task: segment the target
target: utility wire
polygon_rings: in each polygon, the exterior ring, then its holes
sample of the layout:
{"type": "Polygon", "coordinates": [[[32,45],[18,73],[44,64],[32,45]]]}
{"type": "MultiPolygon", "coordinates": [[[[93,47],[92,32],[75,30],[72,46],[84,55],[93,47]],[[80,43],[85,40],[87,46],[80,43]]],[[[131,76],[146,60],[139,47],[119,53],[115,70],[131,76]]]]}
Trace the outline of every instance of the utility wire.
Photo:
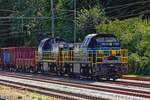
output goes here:
{"type": "MultiPolygon", "coordinates": [[[[126,17],[133,16],[141,14],[144,14],[150,12],[150,10],[146,10],[148,11],[144,11],[136,14],[132,14],[125,16],[118,16],[121,17],[126,17]]],[[[91,28],[87,26],[84,26],[89,28],[87,29],[97,29],[95,28],[91,28]]],[[[2,35],[2,36],[0,34],[0,37],[4,36],[6,35],[2,35]]],[[[19,32],[17,33],[21,33],[23,32],[19,32]]],[[[86,30],[86,29],[85,28],[85,30],[86,30]]],[[[41,30],[40,29],[40,31],[41,31],[41,30]]],[[[14,34],[13,33],[13,35],[14,35],[14,34]]]]}
{"type": "MultiPolygon", "coordinates": [[[[138,4],[149,3],[150,2],[150,0],[149,1],[145,1],[145,2],[135,2],[135,3],[130,3],[129,6],[126,4],[124,6],[122,5],[122,6],[119,6],[119,8],[116,8],[116,6],[113,6],[114,8],[110,9],[107,10],[107,8],[105,8],[105,10],[106,12],[105,12],[106,14],[112,14],[118,11],[120,11],[121,14],[120,15],[123,15],[122,13],[124,10],[127,10],[127,8],[129,8],[130,6],[138,6],[136,4],[140,5],[138,4]],[[134,4],[135,4],[135,5],[134,4]],[[114,9],[115,8],[115,9],[114,9]]],[[[137,9],[142,9],[141,7],[137,9]]],[[[132,12],[132,10],[131,11],[132,12]]],[[[118,7],[118,6],[117,7],[118,7]]],[[[145,7],[145,6],[144,6],[145,7]]],[[[128,14],[128,13],[127,14],[128,14]]],[[[125,15],[125,14],[124,15],[125,15]]]]}
{"type": "MultiPolygon", "coordinates": [[[[144,14],[150,12],[150,10],[149,10],[135,14],[132,14],[124,16],[118,16],[121,17],[126,17],[133,16],[141,14],[144,14]]],[[[88,29],[97,29],[95,28],[91,28],[89,27],[93,27],[91,26],[82,26],[86,28],[87,27],[88,27],[88,29]]]]}
{"type": "MultiPolygon", "coordinates": [[[[129,12],[123,14],[117,15],[120,16],[124,16],[122,15],[126,16],[131,14],[135,14],[137,12],[142,12],[142,9],[144,9],[150,7],[150,5],[148,6],[144,6],[141,8],[136,9],[132,10],[129,12]]],[[[143,11],[144,11],[145,10],[143,10],[143,11]]]]}
{"type": "Polygon", "coordinates": [[[150,1],[150,0],[146,0],[148,1],[143,1],[131,3],[125,4],[124,5],[112,6],[105,8],[105,10],[112,9],[116,8],[117,10],[120,6],[121,7],[127,6],[126,7],[138,4],[149,3],[150,1]]]}
{"type": "Polygon", "coordinates": [[[121,16],[115,17],[118,18],[125,18],[135,16],[144,14],[149,13],[150,13],[150,10],[145,10],[147,11],[143,11],[141,12],[136,14],[132,14],[121,16]]]}
{"type": "Polygon", "coordinates": [[[19,11],[9,10],[4,9],[0,9],[0,12],[10,12],[15,13],[19,13],[19,11]]]}

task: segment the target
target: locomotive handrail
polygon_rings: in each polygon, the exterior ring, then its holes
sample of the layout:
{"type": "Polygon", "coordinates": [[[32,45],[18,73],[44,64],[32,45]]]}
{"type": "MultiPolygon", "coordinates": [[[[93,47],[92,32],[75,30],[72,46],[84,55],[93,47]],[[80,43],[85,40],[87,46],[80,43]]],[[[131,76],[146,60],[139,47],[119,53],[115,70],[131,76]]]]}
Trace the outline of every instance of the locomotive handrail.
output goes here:
{"type": "Polygon", "coordinates": [[[118,62],[122,63],[126,63],[128,62],[128,58],[127,54],[128,50],[123,50],[125,49],[119,50],[84,50],[80,49],[82,50],[66,50],[54,52],[48,51],[43,51],[42,55],[43,60],[52,61],[52,60],[56,62],[58,62],[64,64],[66,62],[86,62],[90,63],[95,64],[105,63],[105,60],[107,63],[107,59],[106,61],[105,59],[111,56],[113,56],[117,57],[118,61],[118,62]],[[95,58],[95,62],[94,60],[95,58]]]}

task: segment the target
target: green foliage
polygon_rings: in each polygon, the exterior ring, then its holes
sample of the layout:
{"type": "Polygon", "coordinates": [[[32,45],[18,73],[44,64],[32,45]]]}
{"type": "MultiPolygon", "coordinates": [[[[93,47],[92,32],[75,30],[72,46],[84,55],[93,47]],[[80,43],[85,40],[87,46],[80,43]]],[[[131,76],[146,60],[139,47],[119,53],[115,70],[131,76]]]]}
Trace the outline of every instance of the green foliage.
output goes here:
{"type": "Polygon", "coordinates": [[[78,17],[76,19],[77,26],[80,32],[81,31],[82,33],[86,33],[82,35],[86,36],[84,35],[94,33],[96,32],[96,26],[101,23],[104,23],[106,20],[106,18],[103,10],[102,7],[95,6],[97,7],[93,7],[89,9],[84,9],[86,8],[81,9],[79,13],[78,12],[78,17]]]}
{"type": "MultiPolygon", "coordinates": [[[[23,45],[30,46],[37,46],[39,42],[37,41],[45,37],[51,36],[51,18],[50,0],[1,0],[0,3],[2,6],[3,4],[5,5],[0,7],[0,8],[5,10],[10,9],[16,12],[8,12],[10,13],[3,12],[0,16],[5,16],[20,17],[50,17],[46,19],[27,18],[29,19],[22,19],[14,18],[9,20],[11,20],[9,24],[11,25],[7,26],[6,26],[7,33],[6,33],[5,29],[4,30],[5,36],[4,41],[2,38],[0,41],[1,44],[3,44],[3,46],[25,46],[23,45]],[[8,3],[8,7],[6,6],[8,3]],[[39,35],[40,33],[40,37],[39,35]]],[[[68,38],[68,41],[72,41],[73,40],[72,33],[73,35],[73,31],[74,19],[73,12],[67,11],[73,9],[73,0],[54,0],[55,20],[55,36],[58,36],[64,38],[68,38]]],[[[4,26],[2,26],[2,29],[5,28],[4,26]]],[[[0,32],[0,34],[1,34],[3,35],[4,34],[0,32]]],[[[8,20],[7,18],[6,22],[8,20]]]]}
{"type": "MultiPolygon", "coordinates": [[[[12,22],[7,19],[0,19],[0,38],[1,36],[0,41],[0,46],[4,46],[6,41],[5,35],[6,36],[7,36],[6,32],[7,34],[11,29],[10,25],[8,25],[12,22]],[[6,25],[3,25],[4,24],[6,25]]],[[[9,0],[0,0],[0,17],[4,17],[9,15],[13,13],[12,10],[13,5],[12,4],[13,1],[9,0]]]]}
{"type": "Polygon", "coordinates": [[[56,15],[58,19],[56,20],[54,21],[56,21],[55,26],[56,30],[55,28],[55,34],[56,32],[55,36],[58,36],[65,39],[69,42],[73,42],[73,36],[72,38],[73,32],[74,19],[73,4],[73,0],[58,0],[57,4],[56,2],[56,8],[55,6],[56,11],[56,15]]]}
{"type": "Polygon", "coordinates": [[[97,31],[99,32],[112,33],[116,35],[121,41],[123,48],[128,48],[129,50],[129,66],[130,72],[139,73],[137,74],[142,74],[146,72],[146,74],[149,74],[150,72],[150,26],[150,21],[145,19],[137,18],[129,18],[131,19],[120,20],[110,21],[107,24],[103,23],[97,26],[97,31]]]}

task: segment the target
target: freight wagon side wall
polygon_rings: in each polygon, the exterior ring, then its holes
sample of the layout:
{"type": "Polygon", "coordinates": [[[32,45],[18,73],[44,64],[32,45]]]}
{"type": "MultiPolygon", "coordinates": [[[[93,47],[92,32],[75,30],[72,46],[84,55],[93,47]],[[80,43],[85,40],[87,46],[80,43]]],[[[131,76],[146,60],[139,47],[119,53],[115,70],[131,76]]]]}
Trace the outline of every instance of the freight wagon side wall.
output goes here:
{"type": "Polygon", "coordinates": [[[35,62],[35,54],[36,48],[16,48],[15,51],[16,51],[15,64],[19,66],[30,66],[34,67],[36,63],[35,62]]]}
{"type": "Polygon", "coordinates": [[[8,64],[20,66],[30,66],[34,67],[36,63],[35,62],[35,54],[36,48],[31,48],[27,47],[29,48],[23,47],[15,47],[11,48],[3,48],[3,56],[4,64],[8,65],[6,64],[8,64]]]}
{"type": "Polygon", "coordinates": [[[0,49],[0,65],[1,67],[4,63],[3,58],[3,52],[1,48],[0,49]]]}

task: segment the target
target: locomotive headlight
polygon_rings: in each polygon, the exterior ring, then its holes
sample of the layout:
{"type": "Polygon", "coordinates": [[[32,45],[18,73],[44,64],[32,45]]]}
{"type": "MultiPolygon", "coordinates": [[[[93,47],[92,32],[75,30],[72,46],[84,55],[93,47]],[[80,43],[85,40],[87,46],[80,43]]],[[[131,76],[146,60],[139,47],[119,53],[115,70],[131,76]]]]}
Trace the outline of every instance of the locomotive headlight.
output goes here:
{"type": "Polygon", "coordinates": [[[116,51],[115,50],[111,50],[112,54],[112,56],[116,56],[116,51]]]}
{"type": "Polygon", "coordinates": [[[59,48],[63,48],[64,46],[65,45],[61,44],[60,43],[59,48]]]}
{"type": "Polygon", "coordinates": [[[109,46],[112,46],[112,42],[109,42],[109,46]]]}
{"type": "Polygon", "coordinates": [[[98,56],[103,56],[103,51],[101,50],[98,51],[98,56]]]}

